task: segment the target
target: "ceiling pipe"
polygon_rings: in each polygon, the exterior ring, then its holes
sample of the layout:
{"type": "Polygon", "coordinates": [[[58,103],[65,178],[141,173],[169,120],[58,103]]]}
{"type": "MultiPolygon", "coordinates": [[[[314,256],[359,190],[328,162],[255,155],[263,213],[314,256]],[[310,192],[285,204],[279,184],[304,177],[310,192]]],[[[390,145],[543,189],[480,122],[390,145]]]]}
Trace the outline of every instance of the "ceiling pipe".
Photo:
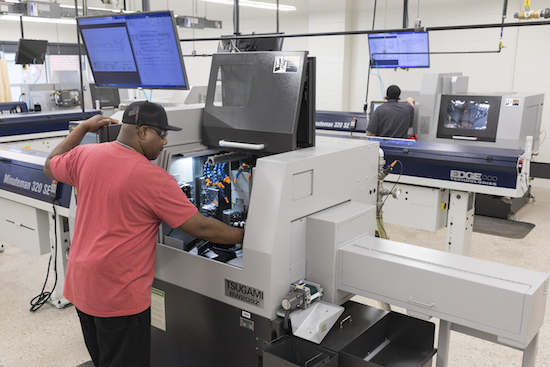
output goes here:
{"type": "MultiPolygon", "coordinates": [[[[77,25],[77,42],[78,52],[80,80],[80,94],[82,114],[82,120],[85,120],[85,100],[84,96],[83,75],[82,54],[80,38],[80,34],[78,28],[78,23],[77,25]]],[[[74,0],[75,10],[75,14],[78,15],[78,0],[74,0]]],[[[86,6],[84,1],[83,6],[83,14],[86,14],[86,6]]]]}
{"type": "Polygon", "coordinates": [[[241,35],[240,34],[240,21],[239,4],[239,0],[234,0],[234,34],[237,36],[241,35]]]}
{"type": "Polygon", "coordinates": [[[404,0],[403,9],[403,28],[408,28],[408,0],[404,0]]]}
{"type": "Polygon", "coordinates": [[[277,0],[276,6],[277,4],[276,15],[276,33],[279,33],[279,0],[277,0]]]}
{"type": "MultiPolygon", "coordinates": [[[[348,31],[311,33],[291,34],[265,35],[256,35],[236,36],[230,37],[233,39],[269,38],[277,38],[281,37],[286,38],[312,37],[329,36],[361,35],[375,33],[385,33],[408,32],[419,31],[419,29],[411,28],[401,29],[371,30],[348,31]]],[[[526,26],[550,25],[550,21],[543,20],[524,23],[493,23],[473,25],[455,26],[423,27],[420,29],[423,31],[440,31],[461,30],[478,29],[519,27],[526,26]]],[[[214,37],[208,38],[198,38],[180,39],[181,42],[204,41],[216,41],[228,38],[214,37]]]]}

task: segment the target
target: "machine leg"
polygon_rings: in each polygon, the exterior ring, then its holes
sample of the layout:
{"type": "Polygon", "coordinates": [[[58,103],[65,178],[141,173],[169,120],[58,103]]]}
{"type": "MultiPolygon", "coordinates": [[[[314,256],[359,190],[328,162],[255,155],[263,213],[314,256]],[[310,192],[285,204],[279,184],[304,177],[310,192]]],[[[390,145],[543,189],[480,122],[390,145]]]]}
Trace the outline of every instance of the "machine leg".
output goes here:
{"type": "Polygon", "coordinates": [[[537,333],[524,351],[523,355],[522,366],[523,367],[535,367],[536,356],[538,347],[538,338],[539,334],[537,333]]]}
{"type": "Polygon", "coordinates": [[[447,367],[448,363],[449,352],[451,329],[451,322],[440,320],[439,329],[439,333],[437,350],[436,359],[436,367],[447,367]]]}
{"type": "Polygon", "coordinates": [[[455,190],[450,190],[449,210],[447,224],[447,240],[446,251],[451,253],[469,256],[471,248],[471,242],[473,230],[473,225],[475,206],[475,193],[455,190]]]}
{"type": "Polygon", "coordinates": [[[57,284],[50,297],[50,303],[57,308],[63,308],[71,303],[67,299],[63,297],[63,291],[67,259],[66,255],[68,251],[70,240],[68,229],[68,221],[66,217],[57,214],[54,221],[53,213],[49,213],[50,229],[50,241],[52,254],[55,254],[55,266],[54,268],[57,273],[57,284]]]}

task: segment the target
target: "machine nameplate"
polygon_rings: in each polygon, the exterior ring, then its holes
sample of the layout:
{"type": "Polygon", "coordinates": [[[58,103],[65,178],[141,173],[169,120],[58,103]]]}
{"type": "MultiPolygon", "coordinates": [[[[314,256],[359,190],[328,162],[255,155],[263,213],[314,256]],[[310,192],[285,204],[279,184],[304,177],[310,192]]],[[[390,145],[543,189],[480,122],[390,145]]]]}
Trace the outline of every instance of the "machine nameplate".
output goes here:
{"type": "MultiPolygon", "coordinates": [[[[0,159],[0,172],[2,172],[0,179],[0,190],[4,190],[35,199],[51,203],[52,201],[50,194],[52,180],[47,177],[44,173],[42,167],[34,165],[16,161],[9,159],[0,159]]],[[[58,186],[59,191],[64,190],[65,195],[60,196],[58,201],[59,205],[69,207],[70,186],[65,184],[58,186]]]]}
{"type": "Polygon", "coordinates": [[[285,56],[283,57],[276,57],[274,64],[273,73],[294,73],[298,72],[299,68],[300,58],[299,56],[285,56]]]}
{"type": "Polygon", "coordinates": [[[252,305],[259,307],[263,309],[264,307],[264,292],[255,288],[235,282],[231,280],[225,279],[225,295],[228,297],[233,298],[252,305]]]}
{"type": "Polygon", "coordinates": [[[254,331],[254,322],[251,320],[246,319],[242,317],[240,317],[240,326],[250,330],[253,331],[254,331]]]}
{"type": "Polygon", "coordinates": [[[456,181],[461,182],[477,184],[492,186],[497,186],[498,176],[496,175],[491,175],[485,174],[478,172],[469,172],[457,170],[450,170],[450,177],[452,181],[456,181]]]}
{"type": "Polygon", "coordinates": [[[520,105],[520,99],[518,98],[507,98],[505,101],[505,106],[519,107],[520,105]]]}

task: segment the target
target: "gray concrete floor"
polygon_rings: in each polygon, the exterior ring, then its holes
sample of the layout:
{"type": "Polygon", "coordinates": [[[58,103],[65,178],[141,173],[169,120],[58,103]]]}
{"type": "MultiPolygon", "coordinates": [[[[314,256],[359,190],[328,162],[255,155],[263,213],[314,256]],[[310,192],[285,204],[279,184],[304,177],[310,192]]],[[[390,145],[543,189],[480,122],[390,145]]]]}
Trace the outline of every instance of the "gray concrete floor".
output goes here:
{"type": "MultiPolygon", "coordinates": [[[[70,306],[60,310],[48,304],[33,313],[29,311],[31,299],[40,293],[45,278],[49,255],[39,256],[4,242],[5,251],[0,254],[0,367],[74,367],[86,362],[90,359],[84,344],[75,308],[70,306]]],[[[523,239],[508,239],[502,237],[473,233],[472,256],[478,258],[543,272],[550,273],[550,225],[547,221],[550,217],[550,180],[535,179],[532,183],[532,192],[536,199],[536,203],[530,202],[517,213],[517,220],[532,223],[537,226],[523,239]]],[[[452,332],[449,367],[522,366],[522,352],[457,333],[452,332]]],[[[446,228],[434,233],[387,224],[386,228],[391,240],[437,249],[443,251],[446,235],[446,228]]],[[[536,367],[550,367],[550,327],[546,324],[541,328],[536,367]]],[[[51,275],[45,290],[50,290],[53,284],[51,275]]],[[[371,300],[355,297],[360,301],[375,305],[371,300]]],[[[550,312],[550,305],[545,313],[548,318],[550,312]]],[[[439,320],[432,320],[437,325],[439,320]]]]}

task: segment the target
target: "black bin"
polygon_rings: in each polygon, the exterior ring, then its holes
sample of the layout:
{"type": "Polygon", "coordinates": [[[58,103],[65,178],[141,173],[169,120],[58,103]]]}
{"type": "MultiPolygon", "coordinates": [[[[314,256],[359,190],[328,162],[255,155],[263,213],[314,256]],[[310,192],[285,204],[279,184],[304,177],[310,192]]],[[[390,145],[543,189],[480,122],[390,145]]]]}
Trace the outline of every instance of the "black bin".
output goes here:
{"type": "Polygon", "coordinates": [[[339,359],[342,366],[351,367],[427,367],[432,365],[432,359],[436,352],[434,342],[435,324],[398,313],[390,312],[379,321],[350,343],[339,352],[339,359]]]}
{"type": "Polygon", "coordinates": [[[263,367],[338,367],[338,354],[292,336],[285,335],[272,343],[263,353],[263,367]]]}

